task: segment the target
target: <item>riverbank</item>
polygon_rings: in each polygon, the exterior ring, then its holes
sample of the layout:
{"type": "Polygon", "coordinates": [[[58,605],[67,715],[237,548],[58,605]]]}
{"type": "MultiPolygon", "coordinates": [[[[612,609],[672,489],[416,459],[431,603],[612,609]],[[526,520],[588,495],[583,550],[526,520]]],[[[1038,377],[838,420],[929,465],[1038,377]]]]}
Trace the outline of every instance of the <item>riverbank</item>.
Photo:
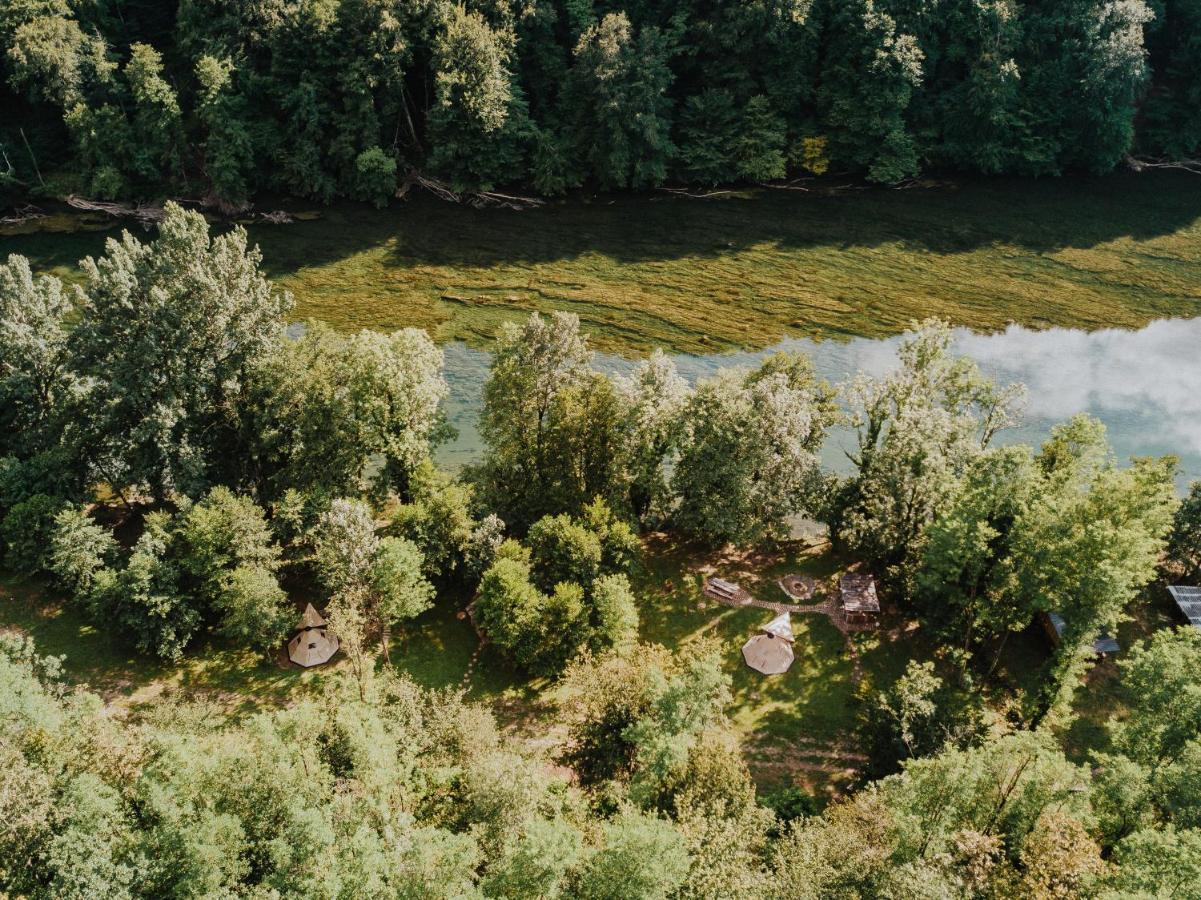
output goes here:
{"type": "MultiPolygon", "coordinates": [[[[1158,318],[1201,316],[1201,178],[1180,172],[1044,180],[983,180],[899,190],[762,191],[732,199],[698,200],[663,194],[568,201],[522,212],[472,209],[420,197],[379,210],[347,203],[325,208],[317,220],[250,227],[269,274],[296,295],[296,318],[319,318],[341,328],[423,326],[441,341],[485,345],[500,322],[540,310],[576,311],[600,348],[629,354],[656,347],[694,353],[763,347],[787,337],[885,337],[897,334],[913,319],[935,314],[977,331],[999,331],[1012,322],[1031,327],[1139,328],[1158,318]]],[[[102,250],[104,232],[0,237],[0,252],[27,254],[38,269],[69,275],[78,258],[102,250]]]]}

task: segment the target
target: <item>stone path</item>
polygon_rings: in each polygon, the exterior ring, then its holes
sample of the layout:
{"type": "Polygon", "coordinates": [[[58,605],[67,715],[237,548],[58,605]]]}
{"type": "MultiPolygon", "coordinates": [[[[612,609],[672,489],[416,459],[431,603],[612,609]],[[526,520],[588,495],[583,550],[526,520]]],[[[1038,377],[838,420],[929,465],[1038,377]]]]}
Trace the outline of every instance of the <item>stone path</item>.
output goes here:
{"type": "Polygon", "coordinates": [[[477,646],[472,655],[460,682],[460,688],[465,692],[469,690],[471,685],[471,680],[478,662],[479,658],[485,645],[481,642],[477,646]]]}

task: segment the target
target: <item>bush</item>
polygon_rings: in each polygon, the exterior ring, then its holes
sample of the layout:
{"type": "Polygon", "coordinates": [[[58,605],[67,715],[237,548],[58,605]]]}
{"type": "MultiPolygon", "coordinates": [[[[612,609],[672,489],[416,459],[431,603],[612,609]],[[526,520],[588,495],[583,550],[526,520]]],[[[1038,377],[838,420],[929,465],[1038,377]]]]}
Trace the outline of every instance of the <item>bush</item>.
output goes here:
{"type": "Polygon", "coordinates": [[[357,199],[369,201],[377,208],[385,207],[395,193],[397,184],[396,176],[397,164],[395,159],[378,146],[373,146],[361,152],[355,160],[354,194],[357,199]]]}
{"type": "Polygon", "coordinates": [[[295,613],[273,572],[260,566],[244,565],[235,569],[223,578],[221,591],[215,599],[215,606],[222,616],[221,631],[236,642],[269,652],[285,638],[294,624],[295,613]]]}
{"type": "Polygon", "coordinates": [[[603,575],[628,574],[637,562],[641,549],[637,535],[627,523],[616,518],[603,500],[598,499],[584,509],[581,518],[561,515],[543,517],[532,526],[527,537],[531,556],[533,581],[541,590],[550,591],[559,582],[569,582],[587,586],[603,575]]]}
{"type": "Polygon", "coordinates": [[[49,567],[60,584],[78,599],[87,597],[93,589],[97,575],[116,555],[117,545],[109,531],[92,520],[82,508],[68,507],[60,511],[55,517],[49,552],[49,567]]]}
{"type": "Polygon", "coordinates": [[[184,591],[181,585],[182,574],[173,556],[171,518],[166,512],[155,512],[147,516],[145,528],[124,569],[117,571],[107,569],[98,574],[91,602],[93,616],[107,624],[115,624],[118,630],[130,637],[138,650],[168,660],[178,660],[187,644],[202,624],[202,610],[195,598],[184,591]]]}
{"type": "Polygon", "coordinates": [[[4,563],[6,568],[27,575],[33,575],[49,570],[51,563],[51,540],[55,530],[55,518],[65,505],[61,499],[42,494],[35,494],[27,499],[13,505],[0,523],[0,539],[4,547],[4,563]]]}

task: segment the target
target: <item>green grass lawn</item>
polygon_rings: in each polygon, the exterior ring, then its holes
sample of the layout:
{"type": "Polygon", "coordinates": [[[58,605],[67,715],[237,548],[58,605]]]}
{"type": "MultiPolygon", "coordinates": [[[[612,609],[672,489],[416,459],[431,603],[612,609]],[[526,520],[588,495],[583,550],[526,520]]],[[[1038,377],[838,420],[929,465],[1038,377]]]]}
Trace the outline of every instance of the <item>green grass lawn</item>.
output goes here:
{"type": "MultiPolygon", "coordinates": [[[[663,195],[568,200],[521,212],[460,207],[420,197],[380,210],[350,203],[323,208],[318,219],[284,226],[253,225],[251,235],[263,248],[266,270],[297,296],[296,317],[315,317],[344,328],[422,326],[442,340],[487,341],[499,322],[539,310],[575,310],[603,348],[701,351],[768,344],[783,336],[890,335],[904,329],[912,319],[936,314],[977,329],[998,329],[1013,321],[1033,326],[1138,327],[1158,317],[1201,315],[1201,179],[1186,174],[1161,172],[1093,178],[970,181],[908,190],[865,189],[759,192],[733,199],[702,201],[663,195]]],[[[101,250],[103,234],[85,232],[0,237],[0,250],[28,254],[39,269],[68,274],[78,257],[101,250]]]]}
{"type": "MultiPolygon", "coordinates": [[[[852,730],[858,717],[860,697],[898,677],[910,657],[928,653],[917,638],[867,633],[855,637],[863,665],[863,677],[857,686],[845,639],[822,615],[793,616],[796,661],[784,676],[765,677],[744,666],[740,646],[774,615],[764,609],[732,609],[704,601],[700,589],[704,573],[715,570],[736,578],[762,599],[784,599],[774,581],[785,572],[802,571],[827,580],[838,570],[837,561],[796,545],[777,553],[727,558],[704,556],[656,541],[636,579],[644,640],[687,651],[691,642],[705,636],[718,640],[732,684],[731,722],[743,740],[753,774],[764,787],[794,781],[820,793],[830,794],[849,783],[861,759],[854,749],[852,730]]],[[[115,707],[135,715],[164,698],[208,699],[233,718],[279,706],[319,691],[330,667],[305,670],[209,639],[198,642],[176,665],[157,662],[137,654],[37,583],[9,580],[0,583],[0,628],[15,628],[32,636],[43,654],[63,655],[68,679],[89,685],[115,707]]],[[[503,728],[554,758],[566,735],[556,721],[556,685],[545,679],[528,679],[486,647],[481,650],[471,625],[457,615],[452,602],[443,602],[392,637],[392,666],[428,688],[465,689],[467,697],[491,706],[503,728]]]]}
{"type": "Polygon", "coordinates": [[[655,542],[636,586],[641,602],[642,638],[672,648],[687,647],[689,642],[706,636],[719,642],[732,684],[731,722],[742,739],[752,773],[762,787],[793,781],[826,795],[848,785],[862,760],[853,740],[863,697],[899,678],[911,658],[929,659],[929,651],[918,634],[886,621],[885,628],[852,636],[862,663],[862,678],[856,685],[854,665],[844,637],[823,614],[793,614],[795,661],[785,674],[767,677],[745,666],[740,646],[775,615],[762,608],[732,609],[705,599],[701,592],[704,575],[711,572],[737,581],[758,599],[787,602],[775,579],[790,572],[807,573],[829,586],[841,561],[800,544],[787,545],[777,552],[724,557],[691,554],[685,549],[655,542]]]}

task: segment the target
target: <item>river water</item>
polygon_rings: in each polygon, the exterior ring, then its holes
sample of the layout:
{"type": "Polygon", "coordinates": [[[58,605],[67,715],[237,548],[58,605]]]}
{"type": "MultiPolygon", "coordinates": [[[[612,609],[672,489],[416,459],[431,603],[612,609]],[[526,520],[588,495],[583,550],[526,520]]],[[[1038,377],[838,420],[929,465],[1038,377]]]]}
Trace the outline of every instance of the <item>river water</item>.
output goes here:
{"type": "MultiPolygon", "coordinates": [[[[1023,383],[1029,388],[1021,426],[1000,433],[998,442],[1040,444],[1054,424],[1084,411],[1104,421],[1118,458],[1176,453],[1181,463],[1180,487],[1201,478],[1201,318],[1197,319],[1161,319],[1138,331],[1111,329],[1088,332],[1061,328],[1034,330],[1014,325],[1003,332],[984,335],[962,329],[955,332],[955,350],[977,360],[983,371],[1003,383],[1023,383]]],[[[847,381],[860,371],[881,375],[895,365],[899,337],[881,340],[858,338],[843,340],[787,339],[765,350],[745,353],[674,356],[682,376],[692,382],[724,366],[755,365],[762,357],[780,349],[806,353],[824,377],[835,384],[847,381]]],[[[456,440],[438,449],[438,461],[453,468],[478,459],[482,448],[476,428],[482,384],[488,373],[489,353],[456,343],[445,346],[446,376],[451,390],[446,407],[449,420],[459,433],[456,440]]],[[[834,430],[823,449],[824,462],[833,470],[844,472],[849,468],[844,451],[852,442],[847,430],[834,430]]],[[[635,361],[616,355],[597,353],[593,365],[608,373],[628,371],[635,361]]]]}

